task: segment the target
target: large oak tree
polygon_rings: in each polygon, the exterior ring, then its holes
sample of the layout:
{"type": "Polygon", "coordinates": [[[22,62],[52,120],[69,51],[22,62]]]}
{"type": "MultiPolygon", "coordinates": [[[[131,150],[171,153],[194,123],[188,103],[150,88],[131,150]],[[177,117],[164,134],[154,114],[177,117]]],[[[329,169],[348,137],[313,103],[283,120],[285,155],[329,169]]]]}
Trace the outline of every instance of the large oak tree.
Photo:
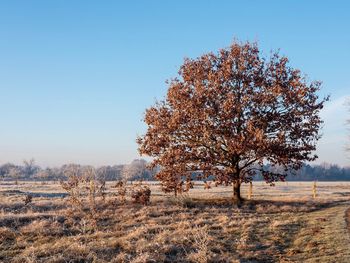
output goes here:
{"type": "Polygon", "coordinates": [[[308,82],[299,70],[291,67],[288,63],[288,57],[280,56],[277,51],[267,58],[263,57],[256,43],[245,43],[235,42],[228,48],[222,49],[215,53],[209,53],[195,59],[186,59],[180,69],[178,77],[169,81],[169,87],[166,99],[147,109],[144,120],[148,127],[147,133],[137,139],[140,153],[153,157],[153,164],[162,167],[156,177],[174,190],[184,174],[188,176],[195,171],[200,171],[204,177],[213,176],[221,183],[232,183],[234,202],[241,203],[240,187],[242,182],[251,182],[256,173],[261,173],[266,182],[271,183],[285,178],[287,171],[299,168],[304,161],[314,161],[317,157],[313,152],[320,137],[319,130],[322,123],[319,113],[328,98],[320,99],[317,93],[321,86],[320,82],[308,82]],[[266,169],[266,164],[285,168],[277,173],[266,169]]]}

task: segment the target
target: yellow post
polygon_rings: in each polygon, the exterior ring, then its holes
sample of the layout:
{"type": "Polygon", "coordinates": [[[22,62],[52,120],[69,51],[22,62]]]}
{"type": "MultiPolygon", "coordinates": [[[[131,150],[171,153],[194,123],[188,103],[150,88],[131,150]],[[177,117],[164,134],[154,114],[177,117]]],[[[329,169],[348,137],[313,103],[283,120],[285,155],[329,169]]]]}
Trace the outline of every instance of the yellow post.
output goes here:
{"type": "Polygon", "coordinates": [[[314,181],[313,186],[312,193],[313,191],[313,198],[315,199],[317,195],[317,188],[316,181],[314,181]]]}
{"type": "Polygon", "coordinates": [[[249,184],[248,196],[248,200],[251,200],[253,191],[253,186],[251,181],[249,184]]]}

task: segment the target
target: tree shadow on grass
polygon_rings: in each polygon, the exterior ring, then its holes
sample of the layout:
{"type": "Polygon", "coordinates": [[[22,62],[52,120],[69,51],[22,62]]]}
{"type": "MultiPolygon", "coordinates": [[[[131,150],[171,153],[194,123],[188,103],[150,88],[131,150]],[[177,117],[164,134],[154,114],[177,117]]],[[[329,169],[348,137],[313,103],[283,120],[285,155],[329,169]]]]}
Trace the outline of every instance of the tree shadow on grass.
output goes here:
{"type": "Polygon", "coordinates": [[[311,212],[344,204],[350,202],[347,200],[319,201],[309,200],[245,200],[238,206],[233,203],[231,198],[193,198],[187,197],[185,206],[188,208],[201,208],[203,209],[211,207],[226,208],[233,208],[248,212],[256,212],[270,214],[278,213],[283,212],[311,212]]]}

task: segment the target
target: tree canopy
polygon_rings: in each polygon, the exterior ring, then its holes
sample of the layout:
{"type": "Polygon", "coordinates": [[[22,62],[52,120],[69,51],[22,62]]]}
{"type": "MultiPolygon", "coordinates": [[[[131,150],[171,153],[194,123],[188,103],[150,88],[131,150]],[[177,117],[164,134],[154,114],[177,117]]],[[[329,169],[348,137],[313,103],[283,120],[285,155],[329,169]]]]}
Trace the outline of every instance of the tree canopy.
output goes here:
{"type": "Polygon", "coordinates": [[[317,93],[322,85],[319,81],[308,82],[298,69],[294,69],[289,64],[287,58],[274,51],[269,58],[263,58],[256,43],[243,43],[235,42],[228,48],[222,49],[217,53],[209,53],[195,59],[186,59],[180,69],[178,77],[170,81],[166,99],[147,109],[144,120],[148,126],[146,134],[138,138],[140,153],[154,157],[153,164],[163,167],[157,176],[160,180],[173,181],[174,176],[178,179],[192,171],[201,171],[204,176],[213,175],[219,182],[234,183],[234,198],[238,203],[241,199],[239,190],[242,182],[250,182],[258,170],[269,183],[284,179],[288,170],[301,168],[303,161],[314,161],[317,157],[313,152],[320,137],[319,131],[322,121],[318,115],[328,97],[320,99],[317,93]],[[266,163],[285,168],[277,173],[264,169],[266,163]]]}

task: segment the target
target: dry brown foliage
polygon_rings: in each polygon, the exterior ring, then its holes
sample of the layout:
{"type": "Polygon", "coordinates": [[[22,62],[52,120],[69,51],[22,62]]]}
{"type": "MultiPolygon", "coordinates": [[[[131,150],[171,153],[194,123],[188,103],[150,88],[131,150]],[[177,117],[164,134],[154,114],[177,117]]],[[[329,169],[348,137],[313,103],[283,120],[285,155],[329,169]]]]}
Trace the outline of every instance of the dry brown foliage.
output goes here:
{"type": "Polygon", "coordinates": [[[132,188],[131,196],[133,200],[134,203],[142,204],[143,205],[147,205],[150,203],[151,191],[149,187],[147,186],[139,185],[132,188]]]}
{"type": "Polygon", "coordinates": [[[117,200],[120,204],[124,204],[126,203],[127,191],[127,186],[126,182],[119,181],[115,186],[117,190],[116,196],[117,194],[117,200]]]}
{"type": "Polygon", "coordinates": [[[81,167],[77,165],[68,165],[65,170],[64,173],[68,180],[66,181],[61,181],[61,185],[64,190],[66,190],[69,195],[69,200],[71,207],[70,213],[72,217],[80,217],[80,213],[83,215],[84,219],[88,220],[90,224],[96,226],[99,218],[99,205],[105,201],[105,181],[100,177],[99,179],[95,169],[91,166],[81,167]]]}
{"type": "Polygon", "coordinates": [[[33,196],[29,194],[27,194],[24,199],[25,200],[23,200],[25,205],[27,205],[31,203],[33,198],[33,196]]]}
{"type": "Polygon", "coordinates": [[[284,179],[288,170],[298,169],[304,161],[312,161],[318,157],[312,153],[316,147],[316,142],[320,138],[319,129],[322,123],[319,113],[328,97],[320,100],[317,94],[322,84],[317,81],[309,83],[299,70],[291,67],[288,63],[288,58],[280,55],[276,52],[264,59],[256,43],[244,43],[234,42],[231,46],[216,53],[209,53],[195,59],[186,59],[180,69],[178,77],[170,81],[166,99],[147,109],[144,120],[148,126],[146,134],[137,139],[140,153],[153,157],[153,166],[160,166],[161,170],[155,177],[162,182],[163,190],[167,192],[176,191],[183,177],[190,176],[193,171],[200,171],[204,178],[211,175],[217,180],[226,184],[233,184],[233,200],[238,203],[241,201],[240,188],[242,182],[251,182],[256,172],[260,172],[268,183],[284,179]],[[284,168],[276,172],[265,169],[265,163],[284,168]]]}
{"type": "Polygon", "coordinates": [[[133,200],[133,203],[139,203],[137,204],[147,205],[150,203],[151,191],[148,185],[143,185],[143,181],[131,182],[129,185],[126,180],[122,181],[118,181],[113,187],[117,189],[115,194],[117,203],[120,204],[125,205],[129,197],[133,200]]]}

